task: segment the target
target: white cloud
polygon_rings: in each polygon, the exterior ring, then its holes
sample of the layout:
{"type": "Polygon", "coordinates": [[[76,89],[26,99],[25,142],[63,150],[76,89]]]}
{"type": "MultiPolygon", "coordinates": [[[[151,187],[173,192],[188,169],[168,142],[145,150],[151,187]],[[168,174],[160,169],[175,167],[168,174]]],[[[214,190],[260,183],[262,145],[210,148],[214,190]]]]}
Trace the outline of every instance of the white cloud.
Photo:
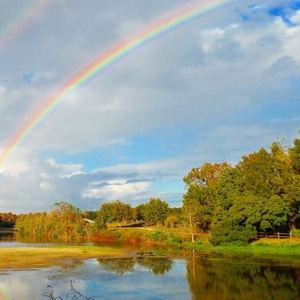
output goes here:
{"type": "Polygon", "coordinates": [[[46,161],[47,163],[51,168],[53,170],[62,178],[66,177],[70,177],[78,174],[82,174],[81,168],[82,170],[82,164],[59,164],[53,159],[47,159],[46,161]]]}
{"type": "Polygon", "coordinates": [[[119,199],[127,198],[129,196],[134,198],[137,194],[147,191],[150,185],[149,182],[138,182],[134,183],[130,183],[114,184],[109,183],[105,186],[100,188],[89,188],[81,193],[83,198],[88,198],[105,199],[105,201],[113,201],[119,199]]]}
{"type": "Polygon", "coordinates": [[[300,11],[296,11],[294,15],[290,18],[293,24],[300,25],[300,11]]]}

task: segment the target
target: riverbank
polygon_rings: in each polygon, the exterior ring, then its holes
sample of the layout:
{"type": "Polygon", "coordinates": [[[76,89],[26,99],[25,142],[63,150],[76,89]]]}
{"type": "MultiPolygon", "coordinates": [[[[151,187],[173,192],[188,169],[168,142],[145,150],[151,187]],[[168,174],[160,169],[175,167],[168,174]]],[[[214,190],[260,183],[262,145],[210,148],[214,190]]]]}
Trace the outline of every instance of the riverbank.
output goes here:
{"type": "Polygon", "coordinates": [[[300,265],[300,241],[295,239],[282,240],[270,239],[262,239],[245,246],[228,245],[226,246],[213,246],[209,244],[192,245],[188,245],[186,248],[190,250],[193,250],[198,253],[217,254],[226,257],[252,258],[260,260],[261,259],[273,260],[288,261],[298,265],[300,265]]]}
{"type": "Polygon", "coordinates": [[[41,247],[19,248],[0,248],[0,269],[15,269],[36,268],[59,265],[71,264],[79,260],[102,257],[121,257],[128,256],[128,252],[126,250],[118,249],[111,247],[85,246],[56,246],[52,247],[41,247]]]}
{"type": "Polygon", "coordinates": [[[132,255],[136,252],[155,253],[157,247],[159,255],[165,255],[177,257],[185,257],[192,253],[201,255],[204,254],[215,254],[227,257],[242,257],[249,258],[282,260],[289,261],[300,265],[300,245],[299,241],[288,240],[283,242],[279,240],[261,240],[246,246],[232,246],[234,245],[214,247],[209,244],[196,245],[191,243],[183,245],[166,245],[162,249],[158,244],[154,245],[145,244],[141,247],[125,247],[117,248],[113,246],[96,246],[92,245],[74,246],[54,246],[46,247],[12,248],[0,248],[0,270],[9,269],[19,269],[36,268],[57,265],[65,265],[69,266],[79,261],[91,258],[101,258],[127,257],[132,255]]]}

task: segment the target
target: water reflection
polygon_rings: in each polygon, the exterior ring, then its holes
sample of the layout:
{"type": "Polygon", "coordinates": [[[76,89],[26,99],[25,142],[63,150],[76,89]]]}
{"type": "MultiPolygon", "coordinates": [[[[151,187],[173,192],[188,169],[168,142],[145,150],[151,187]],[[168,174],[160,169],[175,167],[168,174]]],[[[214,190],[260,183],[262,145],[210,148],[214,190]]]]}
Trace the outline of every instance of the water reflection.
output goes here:
{"type": "Polygon", "coordinates": [[[14,242],[16,241],[15,232],[9,229],[0,229],[0,243],[3,242],[14,242]]]}
{"type": "MultiPolygon", "coordinates": [[[[151,265],[150,263],[141,264],[128,259],[119,259],[115,262],[111,259],[100,261],[96,259],[87,260],[82,263],[66,266],[27,271],[19,271],[9,272],[5,275],[0,276],[0,291],[2,283],[7,296],[8,297],[3,299],[42,299],[42,293],[47,292],[47,285],[51,285],[53,290],[53,296],[66,299],[70,284],[70,280],[73,280],[74,288],[82,294],[95,299],[190,299],[190,293],[188,285],[185,279],[186,269],[186,264],[185,260],[172,260],[159,258],[156,264],[153,257],[151,265]],[[164,273],[168,270],[170,271],[158,276],[153,273],[158,269],[162,271],[162,265],[165,265],[164,273]],[[18,289],[14,288],[18,285],[18,289]],[[170,263],[172,264],[171,270],[170,263]]],[[[140,258],[140,262],[144,259],[140,258]]]]}
{"type": "Polygon", "coordinates": [[[166,256],[156,256],[150,253],[139,253],[134,256],[126,258],[101,258],[82,261],[66,261],[64,265],[48,268],[17,271],[8,271],[0,273],[0,299],[44,299],[41,295],[45,292],[48,284],[52,286],[55,297],[60,296],[65,300],[72,280],[75,289],[85,295],[97,299],[218,299],[222,300],[229,299],[262,299],[266,300],[271,299],[299,299],[300,291],[300,266],[295,264],[277,260],[259,260],[247,257],[241,258],[226,258],[214,255],[200,255],[195,253],[186,258],[172,259],[166,256]]]}
{"type": "Polygon", "coordinates": [[[187,262],[187,279],[194,299],[252,299],[299,299],[300,291],[300,270],[299,266],[287,265],[279,261],[265,260],[263,261],[243,258],[227,259],[210,256],[204,256],[198,257],[194,256],[187,262]]]}
{"type": "Polygon", "coordinates": [[[152,271],[154,275],[163,275],[168,272],[172,269],[173,262],[171,259],[163,257],[155,257],[147,255],[138,255],[137,257],[121,258],[111,258],[113,259],[102,258],[96,259],[106,271],[115,272],[116,274],[123,275],[123,274],[133,272],[136,268],[141,267],[147,270],[152,271]]]}
{"type": "Polygon", "coordinates": [[[29,247],[40,247],[58,245],[91,245],[94,243],[88,242],[84,242],[80,243],[76,242],[60,242],[56,240],[46,239],[45,238],[39,239],[41,238],[34,239],[23,237],[17,232],[8,229],[2,230],[4,229],[0,229],[0,248],[8,248],[29,247]]]}

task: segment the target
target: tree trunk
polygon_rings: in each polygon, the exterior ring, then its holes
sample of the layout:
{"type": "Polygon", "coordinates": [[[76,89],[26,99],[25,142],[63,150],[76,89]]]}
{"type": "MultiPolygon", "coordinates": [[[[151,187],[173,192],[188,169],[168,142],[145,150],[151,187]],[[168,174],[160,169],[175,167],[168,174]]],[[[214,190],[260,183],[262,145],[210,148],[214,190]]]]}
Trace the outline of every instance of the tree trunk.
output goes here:
{"type": "Polygon", "coordinates": [[[189,217],[190,227],[191,233],[192,243],[194,243],[195,242],[193,228],[192,218],[192,214],[190,213],[189,212],[189,217]]]}

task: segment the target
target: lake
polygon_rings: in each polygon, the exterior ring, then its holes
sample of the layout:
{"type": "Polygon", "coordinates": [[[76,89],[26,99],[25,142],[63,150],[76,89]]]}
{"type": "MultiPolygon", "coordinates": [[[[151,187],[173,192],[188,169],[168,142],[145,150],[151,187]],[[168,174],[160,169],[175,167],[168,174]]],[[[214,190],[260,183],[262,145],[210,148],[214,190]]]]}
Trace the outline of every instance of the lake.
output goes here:
{"type": "MultiPolygon", "coordinates": [[[[28,300],[37,299],[52,299],[42,295],[43,293],[64,299],[71,299],[77,291],[77,299],[86,299],[90,297],[96,299],[199,299],[265,299],[300,299],[300,264],[292,261],[264,259],[256,259],[252,257],[226,258],[221,255],[202,254],[191,252],[185,257],[171,258],[152,248],[153,252],[139,253],[135,257],[107,259],[90,259],[76,262],[66,261],[64,265],[37,269],[27,269],[19,271],[5,270],[0,271],[0,299],[28,300]]],[[[6,239],[4,243],[7,248],[9,243],[20,246],[24,244],[15,241],[6,239]]]]}

